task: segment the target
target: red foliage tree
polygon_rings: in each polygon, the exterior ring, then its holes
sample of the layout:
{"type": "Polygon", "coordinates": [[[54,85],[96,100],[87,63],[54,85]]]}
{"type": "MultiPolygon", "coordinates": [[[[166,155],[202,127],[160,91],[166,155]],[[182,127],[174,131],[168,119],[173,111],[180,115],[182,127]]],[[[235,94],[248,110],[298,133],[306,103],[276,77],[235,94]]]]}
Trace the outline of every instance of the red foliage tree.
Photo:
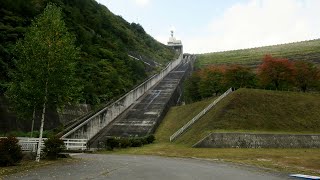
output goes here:
{"type": "Polygon", "coordinates": [[[320,75],[319,70],[313,63],[304,61],[296,61],[294,64],[294,76],[295,84],[301,91],[306,92],[308,88],[309,88],[314,85],[319,81],[320,75]]]}
{"type": "Polygon", "coordinates": [[[260,79],[260,83],[264,86],[271,86],[277,89],[286,87],[292,84],[293,82],[294,67],[292,62],[291,62],[287,59],[278,58],[274,58],[270,55],[266,55],[263,60],[263,62],[258,68],[258,75],[260,79]]]}

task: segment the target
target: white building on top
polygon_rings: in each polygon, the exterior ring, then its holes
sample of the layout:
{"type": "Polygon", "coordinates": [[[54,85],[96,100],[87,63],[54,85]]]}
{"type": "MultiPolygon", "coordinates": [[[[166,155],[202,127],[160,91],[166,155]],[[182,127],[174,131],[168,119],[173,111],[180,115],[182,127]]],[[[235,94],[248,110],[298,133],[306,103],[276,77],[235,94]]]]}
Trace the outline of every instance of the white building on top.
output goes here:
{"type": "Polygon", "coordinates": [[[171,47],[177,51],[177,52],[182,53],[183,53],[183,46],[181,40],[176,40],[176,38],[174,36],[174,32],[175,31],[171,30],[171,37],[169,38],[169,42],[168,40],[167,46],[171,47]]]}

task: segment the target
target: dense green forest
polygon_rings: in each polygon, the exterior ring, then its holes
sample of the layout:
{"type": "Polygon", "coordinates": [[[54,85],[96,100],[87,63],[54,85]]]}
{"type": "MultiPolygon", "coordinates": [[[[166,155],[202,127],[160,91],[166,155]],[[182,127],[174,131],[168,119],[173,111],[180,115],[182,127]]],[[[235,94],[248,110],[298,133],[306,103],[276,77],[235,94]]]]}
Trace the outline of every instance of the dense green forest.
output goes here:
{"type": "Polygon", "coordinates": [[[47,4],[51,2],[62,8],[64,19],[69,32],[75,35],[76,39],[76,46],[81,49],[81,55],[76,65],[77,77],[82,86],[82,90],[80,102],[92,104],[97,104],[108,101],[126,92],[145,79],[150,75],[166,65],[170,60],[174,59],[174,51],[154,39],[146,33],[141,25],[134,23],[129,23],[120,16],[116,16],[104,6],[99,4],[93,0],[0,0],[0,7],[0,95],[4,94],[11,80],[9,75],[11,70],[15,69],[15,46],[17,41],[23,37],[28,27],[36,16],[42,13],[47,4]],[[144,60],[142,62],[129,57],[131,55],[144,60]],[[148,62],[151,66],[143,62],[144,61],[148,62]]]}

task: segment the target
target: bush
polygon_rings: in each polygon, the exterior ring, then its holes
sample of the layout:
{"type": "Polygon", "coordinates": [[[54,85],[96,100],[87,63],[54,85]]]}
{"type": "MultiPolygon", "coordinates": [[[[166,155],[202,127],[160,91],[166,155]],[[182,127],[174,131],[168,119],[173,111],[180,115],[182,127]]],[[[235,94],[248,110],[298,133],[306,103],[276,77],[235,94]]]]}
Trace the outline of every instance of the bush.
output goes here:
{"type": "Polygon", "coordinates": [[[141,138],[132,138],[131,141],[132,144],[131,147],[140,147],[144,144],[143,143],[141,138]]]}
{"type": "Polygon", "coordinates": [[[139,138],[141,141],[143,145],[149,144],[148,143],[147,138],[146,137],[143,137],[139,138]]]}
{"type": "Polygon", "coordinates": [[[47,158],[50,159],[57,159],[59,153],[62,152],[63,149],[65,149],[65,146],[63,140],[60,139],[60,138],[53,136],[44,141],[45,148],[43,150],[46,155],[47,158]]]}
{"type": "Polygon", "coordinates": [[[120,148],[125,148],[133,146],[132,145],[131,141],[127,138],[122,138],[118,141],[120,141],[119,145],[120,143],[120,148]]]}
{"type": "Polygon", "coordinates": [[[147,135],[149,136],[142,137],[128,138],[124,137],[122,138],[108,137],[105,141],[101,142],[98,144],[100,148],[104,148],[108,150],[112,150],[115,148],[119,148],[136,147],[140,147],[146,144],[150,144],[154,142],[155,138],[154,135],[147,135]]]}
{"type": "Polygon", "coordinates": [[[146,139],[148,143],[148,144],[152,144],[155,140],[155,136],[153,135],[148,135],[146,138],[146,139]]]}
{"type": "Polygon", "coordinates": [[[22,152],[21,147],[18,143],[18,139],[12,136],[9,137],[0,139],[0,166],[9,166],[14,165],[22,160],[23,156],[22,152]]]}
{"type": "Polygon", "coordinates": [[[116,147],[119,147],[119,140],[112,137],[108,138],[107,138],[105,142],[105,144],[108,150],[112,150],[116,147]]]}

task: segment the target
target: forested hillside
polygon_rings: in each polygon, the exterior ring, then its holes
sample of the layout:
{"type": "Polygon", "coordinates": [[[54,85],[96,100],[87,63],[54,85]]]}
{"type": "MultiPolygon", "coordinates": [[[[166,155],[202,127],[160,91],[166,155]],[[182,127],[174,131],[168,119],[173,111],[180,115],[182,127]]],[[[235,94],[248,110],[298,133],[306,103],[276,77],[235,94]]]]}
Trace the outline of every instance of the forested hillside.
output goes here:
{"type": "Polygon", "coordinates": [[[173,51],[164,45],[158,42],[146,33],[143,28],[138,24],[126,22],[122,17],[115,15],[104,6],[99,4],[93,0],[0,0],[0,7],[0,95],[3,95],[7,88],[8,82],[11,81],[9,74],[11,70],[15,68],[15,45],[18,40],[23,37],[32,20],[41,13],[48,3],[51,2],[62,8],[64,19],[69,32],[73,33],[76,37],[76,44],[81,50],[81,56],[77,64],[77,78],[82,86],[81,102],[92,104],[98,104],[109,100],[126,92],[160,68],[173,59],[175,55],[173,51]],[[131,58],[127,55],[131,55],[147,61],[151,66],[146,63],[131,58]]]}

